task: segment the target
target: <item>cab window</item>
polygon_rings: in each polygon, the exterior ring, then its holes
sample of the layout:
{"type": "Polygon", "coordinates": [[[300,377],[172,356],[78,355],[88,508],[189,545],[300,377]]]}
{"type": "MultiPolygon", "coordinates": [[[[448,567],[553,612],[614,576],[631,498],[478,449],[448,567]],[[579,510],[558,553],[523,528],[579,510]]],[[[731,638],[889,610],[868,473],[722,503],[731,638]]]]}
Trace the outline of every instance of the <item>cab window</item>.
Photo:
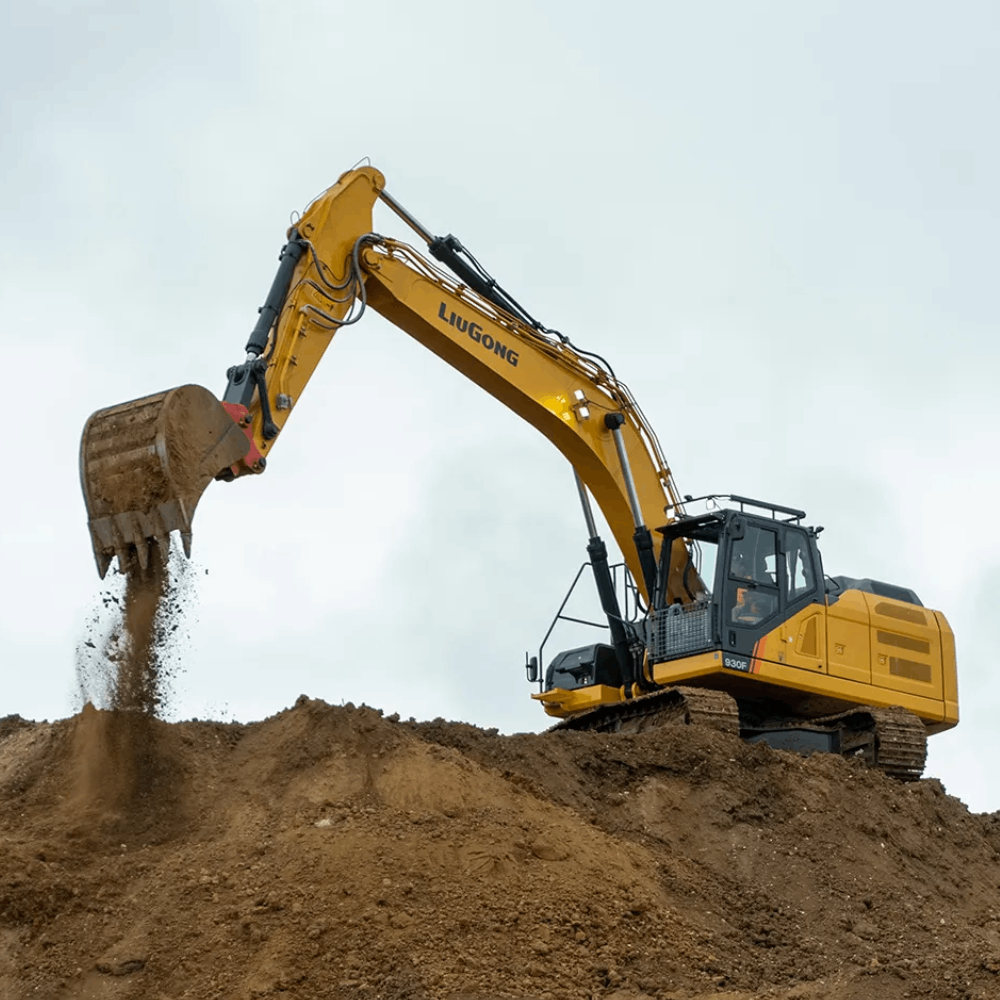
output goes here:
{"type": "Polygon", "coordinates": [[[732,606],[730,622],[745,627],[753,627],[778,611],[778,590],[776,542],[777,536],[774,530],[748,525],[743,537],[734,541],[730,561],[729,570],[732,606]]]}
{"type": "Polygon", "coordinates": [[[804,532],[788,529],[786,536],[786,596],[789,603],[799,599],[814,589],[815,579],[813,563],[807,536],[804,532]]]}
{"type": "Polygon", "coordinates": [[[768,586],[777,586],[776,567],[776,532],[748,524],[743,538],[735,541],[730,562],[730,575],[736,579],[751,581],[768,586]]]}

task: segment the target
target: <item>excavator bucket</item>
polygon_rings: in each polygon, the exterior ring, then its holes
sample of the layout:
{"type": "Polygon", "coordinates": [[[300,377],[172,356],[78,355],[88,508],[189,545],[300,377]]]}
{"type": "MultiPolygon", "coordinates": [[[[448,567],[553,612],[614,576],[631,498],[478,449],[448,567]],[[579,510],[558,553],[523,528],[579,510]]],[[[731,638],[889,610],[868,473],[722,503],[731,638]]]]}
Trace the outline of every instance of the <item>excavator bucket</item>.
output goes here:
{"type": "Polygon", "coordinates": [[[148,566],[151,545],[157,544],[164,559],[168,555],[170,531],[179,529],[186,554],[190,557],[192,516],[202,493],[217,475],[249,454],[251,442],[245,431],[209,390],[197,385],[185,385],[93,413],[85,425],[81,441],[80,475],[98,573],[103,578],[116,554],[120,573],[132,573],[148,566]]]}

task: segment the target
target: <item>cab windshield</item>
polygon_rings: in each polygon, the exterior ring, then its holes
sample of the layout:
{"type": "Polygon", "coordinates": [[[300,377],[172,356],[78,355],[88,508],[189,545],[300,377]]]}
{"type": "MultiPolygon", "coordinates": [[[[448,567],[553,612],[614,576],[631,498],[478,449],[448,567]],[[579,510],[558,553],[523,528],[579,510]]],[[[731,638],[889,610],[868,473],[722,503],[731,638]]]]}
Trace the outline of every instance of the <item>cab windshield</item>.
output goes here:
{"type": "Polygon", "coordinates": [[[775,613],[778,607],[777,549],[776,531],[754,525],[748,525],[743,536],[734,542],[729,561],[727,591],[729,612],[724,616],[733,624],[745,627],[752,627],[775,613]]]}
{"type": "Polygon", "coordinates": [[[688,604],[711,598],[716,584],[720,537],[722,525],[715,517],[692,519],[686,524],[670,526],[676,530],[665,533],[670,544],[664,546],[665,555],[669,551],[669,573],[661,573],[660,607],[672,603],[688,604]]]}

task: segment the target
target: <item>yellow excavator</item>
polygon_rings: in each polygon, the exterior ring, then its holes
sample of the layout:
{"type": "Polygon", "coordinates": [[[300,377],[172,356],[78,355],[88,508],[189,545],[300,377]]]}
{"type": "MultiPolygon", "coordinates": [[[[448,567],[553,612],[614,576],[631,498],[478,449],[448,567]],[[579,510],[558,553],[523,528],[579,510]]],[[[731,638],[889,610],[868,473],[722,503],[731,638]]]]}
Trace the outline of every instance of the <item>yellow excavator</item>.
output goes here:
{"type": "Polygon", "coordinates": [[[589,536],[587,552],[611,639],[558,654],[543,671],[535,657],[526,665],[538,699],[559,727],[608,731],[636,731],[670,722],[702,723],[797,752],[829,751],[861,759],[895,777],[912,780],[923,772],[927,735],[951,728],[958,722],[956,654],[953,634],[942,613],[925,608],[912,590],[874,580],[825,576],[817,541],[821,528],[807,526],[801,510],[739,496],[680,497],[657,439],[630,392],[606,361],[534,319],[454,236],[436,237],[387,192],[383,173],[367,165],[349,171],[312,203],[288,231],[277,272],[239,364],[231,367],[221,402],[206,388],[190,384],[95,412],[81,436],[80,473],[97,567],[102,579],[115,557],[121,573],[144,573],[156,546],[165,560],[171,531],[178,531],[190,556],[192,521],[199,498],[211,482],[264,472],[267,458],[336,332],[372,308],[537,428],[571,463],[589,536]],[[624,557],[635,598],[633,613],[624,616],[606,547],[595,526],[591,498],[598,504],[624,557]],[[423,240],[436,264],[408,245],[373,232],[373,206],[381,200],[423,240]]]}

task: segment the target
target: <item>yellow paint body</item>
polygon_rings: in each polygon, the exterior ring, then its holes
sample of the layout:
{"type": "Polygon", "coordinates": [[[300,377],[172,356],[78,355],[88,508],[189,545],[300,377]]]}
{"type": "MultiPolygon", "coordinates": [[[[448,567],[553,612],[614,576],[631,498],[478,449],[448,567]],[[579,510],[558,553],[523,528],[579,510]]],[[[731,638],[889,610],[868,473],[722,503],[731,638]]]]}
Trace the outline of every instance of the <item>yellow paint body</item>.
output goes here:
{"type": "MultiPolygon", "coordinates": [[[[683,684],[721,689],[739,698],[770,698],[787,706],[789,717],[808,719],[831,715],[858,705],[905,708],[922,719],[932,734],[954,727],[959,720],[956,654],[953,634],[943,613],[856,590],[847,590],[834,603],[810,605],[776,626],[757,643],[749,674],[725,668],[724,651],[718,650],[656,664],[647,669],[647,678],[659,685],[683,684]]],[[[622,690],[596,685],[569,691],[557,689],[537,695],[548,714],[562,719],[605,702],[624,700],[622,690]]]]}

